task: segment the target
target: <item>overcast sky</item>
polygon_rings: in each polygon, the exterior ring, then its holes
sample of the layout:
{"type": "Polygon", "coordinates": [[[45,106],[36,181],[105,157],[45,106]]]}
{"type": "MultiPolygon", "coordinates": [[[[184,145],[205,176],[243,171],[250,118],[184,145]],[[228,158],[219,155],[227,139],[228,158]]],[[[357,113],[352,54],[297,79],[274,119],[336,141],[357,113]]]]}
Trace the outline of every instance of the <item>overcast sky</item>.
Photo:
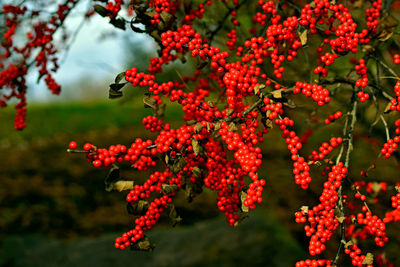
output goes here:
{"type": "MultiPolygon", "coordinates": [[[[37,71],[31,72],[28,78],[28,85],[31,89],[28,94],[28,101],[57,101],[68,95],[68,86],[81,79],[86,79],[89,83],[92,81],[98,82],[104,80],[111,81],[115,75],[123,71],[126,64],[125,48],[122,44],[122,39],[128,35],[134,35],[135,40],[142,42],[146,46],[152,46],[153,44],[145,39],[144,35],[136,34],[129,30],[124,31],[115,28],[108,23],[108,19],[95,14],[90,20],[85,23],[76,38],[68,53],[66,59],[61,53],[60,62],[60,68],[54,76],[57,82],[59,82],[65,90],[61,92],[61,96],[53,96],[49,90],[47,89],[43,80],[38,85],[36,82],[38,75],[37,71]],[[114,36],[107,38],[101,38],[106,33],[112,33],[114,36]]],[[[68,19],[67,24],[68,29],[73,32],[80,24],[82,20],[82,16],[75,15],[68,19]]]]}

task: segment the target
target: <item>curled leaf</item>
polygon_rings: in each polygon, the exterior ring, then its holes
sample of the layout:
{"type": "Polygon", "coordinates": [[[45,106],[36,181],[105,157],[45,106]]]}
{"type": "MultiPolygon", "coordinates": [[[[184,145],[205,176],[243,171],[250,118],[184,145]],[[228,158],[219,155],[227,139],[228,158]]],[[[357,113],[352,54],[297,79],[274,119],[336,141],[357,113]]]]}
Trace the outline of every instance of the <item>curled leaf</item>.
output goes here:
{"type": "Polygon", "coordinates": [[[191,202],[195,196],[202,192],[202,180],[198,178],[194,184],[190,179],[186,179],[186,181],[184,185],[182,186],[185,190],[185,199],[189,202],[191,202]]]}
{"type": "Polygon", "coordinates": [[[125,23],[124,19],[120,18],[116,19],[111,19],[110,22],[114,27],[124,30],[126,29],[125,23]]]}
{"type": "Polygon", "coordinates": [[[386,106],[384,110],[385,115],[386,114],[391,112],[392,111],[390,107],[392,106],[391,102],[390,101],[386,106]]]}
{"type": "Polygon", "coordinates": [[[101,5],[97,4],[96,3],[93,7],[96,13],[98,13],[100,16],[105,17],[109,14],[109,12],[106,8],[101,5]]]}
{"type": "Polygon", "coordinates": [[[121,180],[116,182],[113,184],[112,190],[115,190],[120,192],[126,190],[133,190],[134,186],[134,181],[125,180],[121,180]]]}
{"type": "Polygon", "coordinates": [[[237,220],[234,224],[234,227],[237,227],[240,223],[241,222],[246,218],[249,217],[248,212],[242,212],[238,214],[240,215],[239,216],[238,221],[237,220]]]}
{"type": "Polygon", "coordinates": [[[169,217],[171,221],[173,227],[177,226],[175,225],[181,222],[182,220],[183,219],[179,216],[178,215],[175,208],[175,205],[172,204],[168,207],[170,208],[169,217]]]}
{"type": "Polygon", "coordinates": [[[373,263],[373,254],[368,252],[365,257],[363,261],[362,262],[363,265],[372,265],[373,263]]]}
{"type": "Polygon", "coordinates": [[[282,98],[282,93],[283,89],[278,89],[280,90],[275,90],[271,92],[272,96],[276,99],[278,99],[282,98]]]}
{"type": "Polygon", "coordinates": [[[119,84],[122,79],[125,78],[125,72],[122,72],[118,74],[115,79],[115,84],[119,84]]]}
{"type": "Polygon", "coordinates": [[[344,246],[346,248],[347,248],[353,245],[354,244],[353,241],[349,240],[351,241],[346,242],[344,246]]]}
{"type": "Polygon", "coordinates": [[[303,206],[299,209],[303,212],[303,214],[307,215],[308,213],[309,207],[307,206],[303,206]]]}
{"type": "Polygon", "coordinates": [[[226,114],[228,117],[232,115],[234,111],[234,109],[228,109],[226,114]]]}
{"type": "Polygon", "coordinates": [[[248,211],[249,213],[249,207],[244,205],[244,201],[245,201],[247,197],[247,193],[242,191],[243,192],[240,192],[241,208],[242,211],[247,213],[248,211]]]}
{"type": "Polygon", "coordinates": [[[132,250],[147,251],[152,251],[155,247],[155,245],[151,243],[149,239],[145,236],[143,239],[137,242],[131,246],[132,250]]]}
{"type": "Polygon", "coordinates": [[[307,30],[302,31],[304,32],[299,33],[300,43],[301,41],[302,46],[306,45],[308,40],[307,34],[307,30]]]}
{"type": "Polygon", "coordinates": [[[159,119],[160,118],[164,117],[166,106],[166,104],[165,103],[161,103],[163,104],[158,105],[156,109],[156,115],[159,119]]]}
{"type": "Polygon", "coordinates": [[[345,219],[346,218],[342,216],[340,217],[336,217],[336,219],[337,219],[339,223],[343,223],[345,219]]]}
{"type": "Polygon", "coordinates": [[[123,94],[122,93],[120,90],[121,89],[128,83],[126,81],[125,83],[117,84],[110,84],[109,94],[109,98],[112,99],[122,97],[123,94]]]}
{"type": "Polygon", "coordinates": [[[144,215],[146,212],[149,206],[149,204],[148,202],[143,200],[139,200],[138,202],[133,204],[129,203],[127,205],[127,212],[130,214],[139,216],[140,215],[144,215]]]}
{"type": "Polygon", "coordinates": [[[195,132],[199,133],[204,126],[201,124],[196,124],[194,128],[195,132]]]}
{"type": "Polygon", "coordinates": [[[238,129],[235,123],[233,122],[232,121],[229,125],[228,130],[231,131],[237,131],[238,129]]]}
{"type": "Polygon", "coordinates": [[[195,138],[193,138],[191,143],[193,148],[194,153],[197,157],[199,155],[201,148],[198,142],[195,138]]]}
{"type": "Polygon", "coordinates": [[[182,156],[175,160],[173,164],[168,165],[169,169],[174,173],[177,173],[181,171],[186,164],[187,163],[186,159],[182,156]]]}
{"type": "Polygon", "coordinates": [[[198,180],[199,177],[200,179],[201,177],[201,169],[198,167],[194,167],[192,170],[192,172],[198,180]]]}
{"type": "Polygon", "coordinates": [[[176,185],[162,184],[161,187],[163,193],[168,195],[169,194],[177,191],[178,190],[178,186],[176,185]]]}
{"type": "Polygon", "coordinates": [[[157,101],[149,95],[145,95],[143,99],[144,107],[147,108],[153,108],[151,109],[156,110],[156,103],[157,101]]]}

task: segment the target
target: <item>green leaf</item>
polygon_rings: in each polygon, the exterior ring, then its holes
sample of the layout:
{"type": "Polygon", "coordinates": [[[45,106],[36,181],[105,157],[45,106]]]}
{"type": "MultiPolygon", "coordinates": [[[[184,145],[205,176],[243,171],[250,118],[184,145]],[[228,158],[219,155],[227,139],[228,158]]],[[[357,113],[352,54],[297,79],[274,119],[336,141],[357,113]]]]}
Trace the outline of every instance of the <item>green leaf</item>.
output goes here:
{"type": "Polygon", "coordinates": [[[127,205],[127,212],[130,214],[139,216],[140,215],[144,215],[146,212],[149,206],[149,202],[143,200],[139,200],[138,202],[133,204],[129,203],[127,205]]]}
{"type": "Polygon", "coordinates": [[[113,89],[109,89],[109,98],[112,99],[118,98],[123,96],[122,92],[121,91],[117,91],[113,89]]]}
{"type": "Polygon", "coordinates": [[[202,185],[203,181],[201,179],[197,179],[195,183],[194,183],[188,178],[187,178],[185,183],[183,186],[185,190],[185,198],[188,202],[192,202],[193,198],[202,192],[202,185]]]}
{"type": "Polygon", "coordinates": [[[121,191],[128,190],[132,190],[134,187],[134,181],[130,180],[125,180],[121,178],[120,177],[119,170],[118,166],[114,165],[111,169],[106,179],[105,180],[105,190],[109,192],[113,190],[121,192],[121,191]]]}
{"type": "Polygon", "coordinates": [[[97,4],[96,3],[93,7],[96,13],[98,13],[100,16],[105,17],[109,14],[109,12],[106,8],[101,5],[97,4]]]}
{"type": "Polygon", "coordinates": [[[177,226],[175,225],[181,222],[182,220],[183,219],[179,216],[177,214],[175,207],[175,205],[171,204],[170,203],[169,208],[170,208],[169,217],[171,221],[173,227],[177,226]]]}
{"type": "Polygon", "coordinates": [[[156,110],[157,107],[156,104],[157,101],[149,95],[145,95],[143,99],[144,107],[147,108],[153,108],[151,109],[156,110]]]}
{"type": "Polygon", "coordinates": [[[191,143],[193,148],[194,153],[197,157],[199,155],[201,148],[198,142],[195,138],[193,138],[191,143]]]}
{"type": "Polygon", "coordinates": [[[366,256],[362,262],[363,265],[372,265],[373,263],[373,254],[368,252],[366,255],[366,256]]]}
{"type": "Polygon", "coordinates": [[[110,170],[104,182],[105,182],[105,190],[109,192],[112,191],[113,187],[113,184],[120,179],[120,171],[118,166],[114,165],[110,170]]]}
{"type": "Polygon", "coordinates": [[[110,84],[109,94],[109,98],[112,99],[118,98],[123,96],[122,92],[120,90],[128,83],[126,82],[118,84],[115,83],[113,84],[110,84]]]}
{"type": "Polygon", "coordinates": [[[196,179],[202,178],[201,177],[201,169],[199,167],[195,167],[192,169],[192,173],[195,175],[196,179]]]}
{"type": "Polygon", "coordinates": [[[175,161],[172,165],[169,166],[169,168],[173,173],[177,173],[180,172],[187,163],[186,159],[182,156],[183,157],[179,157],[179,159],[175,161]]]}
{"type": "Polygon", "coordinates": [[[195,132],[199,133],[204,126],[203,125],[199,123],[200,124],[196,124],[194,128],[195,132]]]}
{"type": "Polygon", "coordinates": [[[247,197],[247,193],[242,191],[243,192],[240,192],[241,208],[242,211],[245,212],[249,212],[249,207],[244,205],[245,204],[243,204],[247,197]]]}
{"type": "Polygon", "coordinates": [[[159,105],[158,104],[156,111],[156,115],[159,119],[160,118],[164,117],[166,106],[166,105],[167,104],[163,103],[159,105]]]}
{"type": "Polygon", "coordinates": [[[125,72],[122,72],[118,74],[115,79],[115,84],[119,84],[122,79],[125,78],[125,72]]]}
{"type": "Polygon", "coordinates": [[[167,195],[175,192],[178,190],[178,186],[176,185],[162,184],[161,187],[163,193],[167,195]]]}
{"type": "Polygon", "coordinates": [[[126,24],[124,20],[125,19],[119,18],[117,19],[111,19],[110,22],[114,27],[124,30],[126,29],[126,24]]]}
{"type": "Polygon", "coordinates": [[[155,245],[151,243],[149,239],[145,236],[145,237],[131,246],[132,250],[147,251],[152,251],[155,247],[155,245]]]}
{"type": "Polygon", "coordinates": [[[233,122],[232,121],[229,125],[228,130],[231,131],[237,131],[238,129],[235,123],[233,122]]]}
{"type": "Polygon", "coordinates": [[[239,215],[238,221],[234,223],[234,227],[237,227],[241,221],[242,222],[245,218],[249,217],[248,212],[240,212],[239,215]]]}

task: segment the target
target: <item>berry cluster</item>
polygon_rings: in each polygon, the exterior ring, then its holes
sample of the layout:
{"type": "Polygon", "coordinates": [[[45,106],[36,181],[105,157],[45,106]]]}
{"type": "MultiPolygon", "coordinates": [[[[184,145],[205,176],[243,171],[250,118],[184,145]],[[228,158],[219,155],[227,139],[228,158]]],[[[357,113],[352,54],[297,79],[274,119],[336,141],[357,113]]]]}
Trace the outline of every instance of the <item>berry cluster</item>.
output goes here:
{"type": "Polygon", "coordinates": [[[337,111],[337,112],[333,114],[328,116],[329,117],[325,119],[324,122],[327,125],[335,121],[336,120],[338,120],[341,116],[342,118],[342,113],[341,111],[337,111]]]}
{"type": "Polygon", "coordinates": [[[58,59],[56,55],[57,51],[53,42],[53,37],[56,32],[62,25],[66,17],[76,4],[76,0],[68,0],[63,4],[58,5],[57,11],[52,15],[48,21],[38,21],[32,24],[32,29],[26,33],[26,43],[22,46],[18,46],[14,44],[13,37],[21,21],[28,16],[34,18],[38,17],[39,12],[35,11],[27,11],[26,5],[21,7],[10,5],[4,5],[3,8],[5,23],[7,30],[4,34],[4,40],[0,46],[6,51],[0,55],[0,59],[2,59],[1,66],[4,70],[0,74],[0,89],[6,88],[11,89],[11,94],[0,94],[0,100],[3,106],[9,100],[14,97],[19,99],[19,103],[14,107],[18,110],[14,122],[15,129],[22,130],[25,126],[26,102],[25,93],[26,89],[25,82],[27,71],[32,65],[29,61],[33,60],[34,66],[38,67],[39,79],[45,76],[45,82],[49,90],[54,94],[59,94],[61,87],[52,77],[52,73],[58,70],[58,59]],[[18,58],[18,64],[13,63],[14,57],[18,58]]]}
{"type": "Polygon", "coordinates": [[[381,150],[382,155],[386,158],[386,159],[391,157],[392,153],[398,148],[398,145],[400,141],[400,136],[396,136],[392,139],[388,139],[386,143],[384,144],[382,149],[381,150]]]}
{"type": "Polygon", "coordinates": [[[383,220],[384,223],[400,221],[400,193],[397,193],[397,194],[391,197],[392,205],[392,207],[395,209],[391,211],[385,214],[385,218],[383,220]]]}
{"type": "Polygon", "coordinates": [[[314,150],[309,157],[310,160],[315,161],[322,160],[335,148],[340,144],[342,143],[342,139],[343,138],[339,137],[338,138],[332,137],[329,142],[324,142],[319,148],[319,152],[318,152],[314,150]]]}
{"type": "Polygon", "coordinates": [[[112,19],[116,17],[121,9],[122,4],[123,6],[124,1],[122,0],[114,0],[112,1],[108,1],[106,5],[106,10],[109,11],[108,16],[112,19]],[[116,3],[113,3],[114,2],[116,3]]]}
{"type": "Polygon", "coordinates": [[[396,54],[393,56],[394,60],[395,65],[396,64],[400,64],[400,55],[398,54],[396,54]]]}
{"type": "Polygon", "coordinates": [[[400,81],[399,81],[395,84],[394,91],[396,95],[396,98],[392,98],[391,101],[390,109],[400,111],[400,81]]]}
{"type": "MultiPolygon", "coordinates": [[[[150,130],[152,132],[159,131],[162,129],[163,121],[158,119],[157,117],[152,116],[148,116],[144,118],[143,117],[142,123],[146,129],[150,130]]],[[[168,127],[169,129],[169,126],[168,127]]]]}
{"type": "Polygon", "coordinates": [[[322,253],[326,248],[325,244],[331,237],[339,224],[338,220],[335,216],[334,209],[339,199],[337,190],[342,184],[342,180],[347,176],[347,169],[341,161],[337,165],[333,166],[328,175],[328,180],[323,185],[324,189],[320,197],[320,204],[306,211],[300,211],[295,214],[297,223],[303,223],[308,222],[309,224],[304,227],[307,236],[310,236],[309,251],[310,255],[316,255],[322,253]]]}
{"type": "Polygon", "coordinates": [[[366,255],[361,255],[361,251],[356,244],[353,244],[346,248],[345,248],[344,252],[349,255],[352,260],[353,267],[354,266],[360,266],[373,267],[373,265],[371,264],[366,264],[368,265],[363,264],[364,261],[366,257],[366,255]]]}
{"type": "Polygon", "coordinates": [[[293,93],[296,94],[302,93],[303,94],[307,97],[311,97],[313,100],[317,102],[319,106],[322,106],[329,103],[330,102],[329,91],[321,86],[322,85],[315,84],[311,84],[299,82],[296,82],[295,89],[294,87],[293,93]]]}

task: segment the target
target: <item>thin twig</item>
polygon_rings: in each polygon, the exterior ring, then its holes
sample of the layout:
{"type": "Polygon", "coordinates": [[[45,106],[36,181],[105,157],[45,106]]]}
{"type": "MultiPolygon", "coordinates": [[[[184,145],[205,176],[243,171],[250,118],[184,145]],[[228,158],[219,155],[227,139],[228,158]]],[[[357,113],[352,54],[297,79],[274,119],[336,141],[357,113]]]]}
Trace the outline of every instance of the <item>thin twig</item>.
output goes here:
{"type": "Polygon", "coordinates": [[[395,71],[388,66],[382,61],[378,58],[373,55],[371,55],[372,58],[383,67],[388,71],[394,76],[398,78],[399,78],[399,74],[398,76],[395,71]]]}
{"type": "Polygon", "coordinates": [[[215,36],[222,28],[225,22],[232,12],[233,11],[237,10],[248,0],[244,0],[241,2],[237,4],[239,5],[237,5],[232,8],[228,8],[228,10],[225,14],[221,21],[219,23],[216,29],[215,29],[208,34],[210,34],[209,43],[211,44],[212,41],[215,36]]]}

